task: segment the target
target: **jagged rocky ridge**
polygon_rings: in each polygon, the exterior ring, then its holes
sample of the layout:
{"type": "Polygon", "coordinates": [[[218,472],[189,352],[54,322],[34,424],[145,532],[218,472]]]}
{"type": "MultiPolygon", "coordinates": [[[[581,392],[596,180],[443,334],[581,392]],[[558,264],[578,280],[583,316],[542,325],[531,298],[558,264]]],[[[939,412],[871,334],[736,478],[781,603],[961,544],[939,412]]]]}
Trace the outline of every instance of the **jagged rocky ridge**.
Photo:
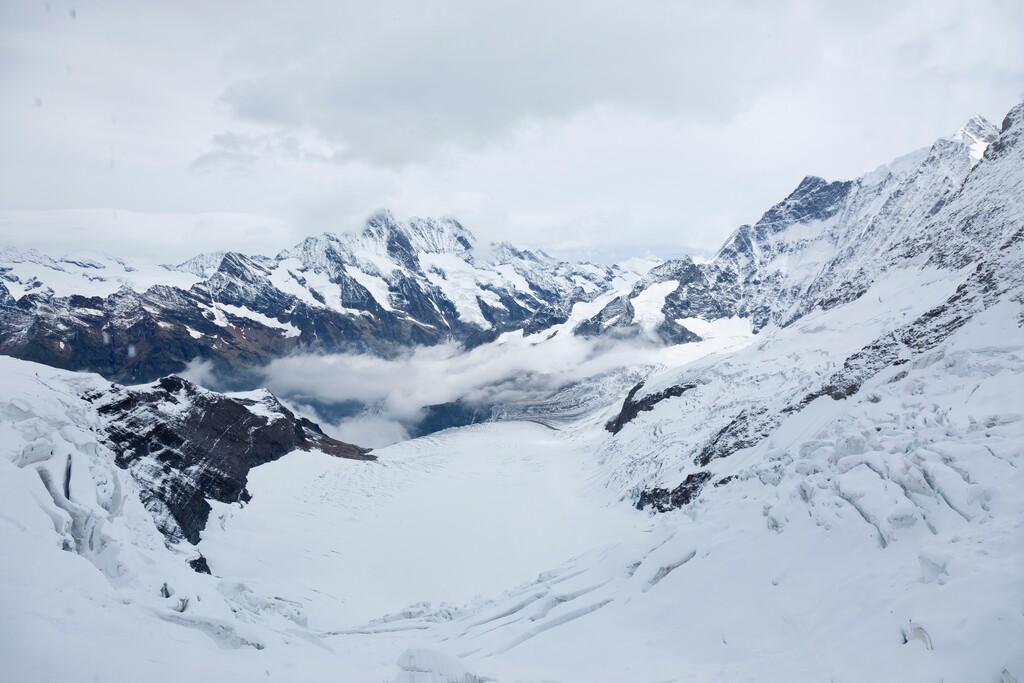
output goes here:
{"type": "Polygon", "coordinates": [[[174,542],[183,539],[197,545],[211,509],[208,499],[228,503],[249,501],[246,485],[249,469],[275,460],[295,450],[317,450],[342,458],[373,459],[368,450],[327,437],[315,423],[295,415],[267,391],[253,392],[248,396],[230,396],[206,390],[176,376],[168,376],[149,386],[127,388],[114,385],[108,390],[88,394],[84,397],[93,403],[104,424],[104,441],[116,455],[117,466],[129,470],[139,483],[143,500],[166,537],[174,542]]]}
{"type": "Polygon", "coordinates": [[[453,219],[416,219],[401,223],[387,211],[371,216],[362,232],[311,237],[272,258],[238,253],[204,254],[178,265],[147,269],[113,257],[69,255],[61,259],[10,249],[0,252],[0,353],[68,369],[96,372],[114,381],[139,382],[182,371],[188,362],[198,359],[214,361],[226,379],[240,387],[252,384],[246,370],[294,352],[368,352],[387,355],[407,346],[456,341],[472,345],[492,339],[501,331],[522,327],[539,328],[563,317],[574,302],[588,300],[616,284],[620,269],[561,262],[541,252],[522,251],[504,243],[479,248],[470,232],[453,219]]]}
{"type": "Polygon", "coordinates": [[[995,159],[1004,145],[998,129],[980,117],[974,117],[952,137],[938,139],[930,148],[911,153],[856,180],[831,182],[808,175],[787,198],[767,211],[756,224],[740,226],[709,262],[697,264],[687,256],[658,265],[636,283],[631,291],[612,301],[596,315],[575,327],[575,333],[586,336],[601,334],[636,336],[644,332],[668,344],[696,340],[697,336],[685,327],[686,318],[710,320],[735,316],[750,319],[756,331],[770,324],[789,326],[812,310],[826,310],[857,299],[891,268],[922,259],[928,264],[956,269],[978,259],[991,238],[983,221],[952,218],[959,196],[980,197],[981,192],[964,184],[980,174],[974,172],[989,145],[988,158],[995,159]],[[645,305],[656,309],[660,324],[646,331],[634,310],[635,303],[646,298],[645,305]]]}
{"type": "Polygon", "coordinates": [[[643,388],[645,382],[641,381],[633,387],[627,395],[618,415],[607,423],[605,429],[615,435],[627,424],[642,412],[653,410],[654,406],[666,399],[680,396],[687,391],[696,388],[697,384],[681,384],[672,386],[658,392],[647,395],[640,399],[635,398],[637,393],[643,388]]]}

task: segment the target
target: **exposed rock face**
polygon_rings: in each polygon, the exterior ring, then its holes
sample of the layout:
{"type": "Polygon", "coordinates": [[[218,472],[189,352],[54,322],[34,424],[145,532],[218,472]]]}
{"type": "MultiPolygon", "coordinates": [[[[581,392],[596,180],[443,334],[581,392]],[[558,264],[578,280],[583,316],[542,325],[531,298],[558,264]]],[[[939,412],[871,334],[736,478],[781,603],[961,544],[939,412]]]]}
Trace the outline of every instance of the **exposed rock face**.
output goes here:
{"type": "Polygon", "coordinates": [[[729,456],[740,450],[757,444],[777,427],[782,421],[781,413],[769,406],[755,406],[744,410],[719,431],[711,439],[694,459],[694,463],[700,466],[707,466],[712,460],[729,456]]]}
{"type": "Polygon", "coordinates": [[[451,402],[424,407],[422,419],[410,431],[410,437],[415,438],[446,429],[471,425],[486,421],[491,417],[493,407],[473,405],[461,400],[451,402]]]}
{"type": "Polygon", "coordinates": [[[632,322],[636,311],[627,297],[618,297],[608,304],[595,316],[577,325],[574,330],[574,334],[588,337],[603,334],[610,334],[616,336],[625,336],[632,333],[632,322]]]}
{"type": "Polygon", "coordinates": [[[655,330],[658,337],[667,345],[675,345],[702,341],[702,337],[693,332],[685,326],[680,324],[673,319],[666,316],[666,318],[655,330]]]}
{"type": "Polygon", "coordinates": [[[537,333],[566,322],[569,316],[566,311],[556,306],[545,306],[534,313],[526,323],[523,328],[524,334],[528,335],[537,333]]]}
{"type": "MultiPolygon", "coordinates": [[[[54,506],[49,513],[61,548],[84,557],[114,582],[139,580],[139,574],[126,570],[125,540],[132,537],[142,543],[143,555],[127,554],[136,559],[156,553],[171,559],[172,564],[187,563],[196,572],[209,573],[211,568],[195,546],[212,510],[208,501],[237,502],[250,500],[246,486],[250,469],[296,451],[292,457],[304,457],[303,450],[315,450],[341,457],[366,461],[375,459],[364,449],[327,438],[315,424],[294,415],[265,390],[230,396],[204,390],[176,376],[167,377],[149,386],[124,388],[93,374],[69,372],[0,355],[0,372],[6,380],[0,386],[0,428],[4,435],[1,461],[39,478],[48,497],[38,502],[54,506]]],[[[154,594],[160,583],[155,583],[146,592],[154,594]]]]}
{"type": "Polygon", "coordinates": [[[142,498],[168,540],[183,540],[197,544],[211,509],[207,499],[228,502],[248,501],[247,476],[251,468],[277,459],[295,450],[319,450],[342,458],[373,459],[366,449],[330,439],[311,421],[296,416],[266,391],[235,397],[207,391],[179,377],[170,375],[147,387],[126,388],[115,385],[110,392],[88,395],[105,424],[104,439],[115,454],[117,465],[131,472],[142,488],[142,498]]]}

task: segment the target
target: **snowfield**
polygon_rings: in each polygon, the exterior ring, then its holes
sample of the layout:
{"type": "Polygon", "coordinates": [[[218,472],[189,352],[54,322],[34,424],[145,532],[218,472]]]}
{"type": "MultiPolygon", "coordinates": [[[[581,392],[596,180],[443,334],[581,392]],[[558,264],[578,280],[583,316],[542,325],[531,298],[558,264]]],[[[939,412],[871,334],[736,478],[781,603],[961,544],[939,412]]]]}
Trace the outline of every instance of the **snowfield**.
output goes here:
{"type": "MultiPolygon", "coordinates": [[[[377,451],[378,463],[362,463],[299,451],[250,473],[251,504],[216,505],[200,545],[216,577],[195,574],[161,542],[126,475],[105,460],[102,445],[89,446],[88,409],[70,396],[85,377],[6,360],[3,411],[5,429],[0,528],[5,549],[20,561],[2,564],[3,665],[8,680],[174,680],[197,670],[224,680],[408,681],[435,680],[562,681],[864,681],[1010,681],[1024,670],[1024,475],[1024,403],[1021,399],[1024,341],[1014,304],[990,308],[933,351],[873,379],[849,399],[819,398],[785,419],[760,444],[716,461],[713,481],[689,507],[657,516],[635,510],[620,497],[624,459],[609,458],[610,445],[626,439],[635,451],[655,448],[672,426],[714,420],[716,399],[694,406],[669,398],[611,437],[600,428],[616,404],[556,429],[532,422],[497,423],[452,430],[377,451]],[[53,527],[81,505],[102,521],[93,547],[67,552],[53,527]],[[76,464],[69,505],[36,472],[61,470],[65,451],[76,464]],[[40,643],[48,643],[62,655],[39,658],[40,643]]],[[[764,331],[758,344],[660,372],[683,375],[691,365],[758,365],[787,348],[803,357],[798,343],[845,334],[821,319],[814,327],[764,331]]],[[[631,468],[635,481],[671,483],[680,476],[631,468]]]]}
{"type": "MultiPolygon", "coordinates": [[[[824,396],[786,420],[759,446],[734,453],[714,475],[715,482],[689,507],[663,516],[446,623],[431,614],[386,624],[424,630],[420,644],[466,655],[479,671],[502,680],[723,680],[950,681],[1013,680],[1024,665],[1024,578],[1024,496],[1021,492],[1024,425],[1021,383],[1024,334],[997,308],[966,330],[956,341],[913,364],[902,378],[896,373],[877,378],[857,396],[838,402],[824,396]]],[[[669,425],[665,407],[659,425],[669,425]]]]}
{"type": "Polygon", "coordinates": [[[241,578],[262,592],[303,597],[312,628],[321,631],[344,629],[420,601],[466,603],[478,596],[491,595],[531,577],[628,529],[646,517],[625,506],[602,506],[583,492],[594,473],[594,461],[559,432],[529,421],[472,426],[410,441],[375,451],[379,461],[370,464],[299,453],[255,469],[249,481],[254,501],[244,506],[219,504],[199,546],[216,572],[241,578]],[[357,593],[338,589],[344,586],[361,586],[357,593]]]}

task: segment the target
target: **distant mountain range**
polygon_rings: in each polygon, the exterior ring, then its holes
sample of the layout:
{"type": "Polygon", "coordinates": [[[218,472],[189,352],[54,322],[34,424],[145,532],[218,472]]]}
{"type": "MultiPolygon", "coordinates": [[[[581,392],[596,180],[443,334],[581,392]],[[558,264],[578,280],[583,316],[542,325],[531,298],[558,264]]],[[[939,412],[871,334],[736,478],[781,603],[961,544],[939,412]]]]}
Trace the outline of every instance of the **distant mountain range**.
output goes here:
{"type": "Polygon", "coordinates": [[[194,359],[212,361],[220,376],[241,389],[252,384],[249,371],[273,359],[295,353],[366,352],[389,356],[406,347],[452,341],[472,346],[517,329],[535,335],[567,321],[574,305],[616,293],[597,313],[573,328],[576,335],[639,338],[669,345],[699,340],[687,319],[750,318],[755,330],[769,324],[788,325],[809,311],[853,301],[889,269],[923,259],[927,264],[954,269],[977,259],[985,245],[997,237],[986,223],[967,220],[971,198],[987,185],[1006,185],[1012,178],[990,178],[992,163],[981,163],[986,150],[1001,139],[999,129],[976,115],[954,134],[852,181],[831,182],[811,176],[753,225],[740,226],[710,261],[700,264],[687,257],[658,264],[648,272],[638,272],[636,265],[608,267],[563,261],[504,243],[483,246],[453,218],[397,220],[387,211],[372,216],[360,232],[313,236],[271,258],[234,252],[201,254],[180,264],[152,267],[104,255],[69,255],[59,258],[9,248],[0,252],[0,353],[67,369],[96,372],[113,381],[150,381],[182,370],[194,359]],[[953,231],[946,215],[953,210],[965,216],[953,231]]]}
{"type": "Polygon", "coordinates": [[[177,265],[149,267],[104,255],[75,255],[53,258],[31,251],[7,249],[0,252],[0,353],[68,369],[92,371],[117,381],[147,381],[181,370],[194,359],[212,360],[226,378],[244,373],[245,369],[291,353],[356,351],[389,354],[405,346],[453,341],[474,345],[516,328],[539,329],[564,318],[574,303],[591,299],[639,275],[622,268],[559,261],[541,252],[516,249],[507,243],[478,247],[472,234],[454,219],[412,219],[404,224],[385,211],[371,217],[361,232],[313,236],[274,257],[251,256],[236,252],[203,254],[177,265]]]}

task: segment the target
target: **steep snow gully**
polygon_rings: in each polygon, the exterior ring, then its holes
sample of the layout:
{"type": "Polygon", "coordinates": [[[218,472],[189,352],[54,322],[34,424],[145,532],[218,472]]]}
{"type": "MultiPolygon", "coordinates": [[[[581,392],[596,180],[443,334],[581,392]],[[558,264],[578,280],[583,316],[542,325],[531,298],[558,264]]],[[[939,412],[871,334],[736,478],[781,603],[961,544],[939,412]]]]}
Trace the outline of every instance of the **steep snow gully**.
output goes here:
{"type": "Polygon", "coordinates": [[[570,264],[502,245],[478,254],[471,234],[454,221],[397,221],[377,215],[360,234],[312,238],[275,258],[207,254],[156,275],[128,270],[124,263],[3,253],[0,324],[6,356],[0,367],[0,679],[14,681],[145,680],[439,682],[925,681],[1015,683],[1024,675],[1024,104],[997,128],[976,117],[957,133],[850,182],[809,178],[753,226],[742,226],[706,264],[677,258],[640,273],[570,264]],[[591,373],[495,407],[485,423],[440,432],[372,451],[336,441],[265,390],[222,395],[175,376],[125,388],[117,360],[136,333],[128,376],[170,366],[221,338],[221,362],[294,352],[336,321],[340,333],[317,351],[439,341],[443,325],[484,358],[530,353],[561,357],[587,340],[591,373]],[[103,376],[50,367],[71,363],[73,343],[103,376]],[[144,355],[170,338],[184,343],[150,362],[144,355]]]}

